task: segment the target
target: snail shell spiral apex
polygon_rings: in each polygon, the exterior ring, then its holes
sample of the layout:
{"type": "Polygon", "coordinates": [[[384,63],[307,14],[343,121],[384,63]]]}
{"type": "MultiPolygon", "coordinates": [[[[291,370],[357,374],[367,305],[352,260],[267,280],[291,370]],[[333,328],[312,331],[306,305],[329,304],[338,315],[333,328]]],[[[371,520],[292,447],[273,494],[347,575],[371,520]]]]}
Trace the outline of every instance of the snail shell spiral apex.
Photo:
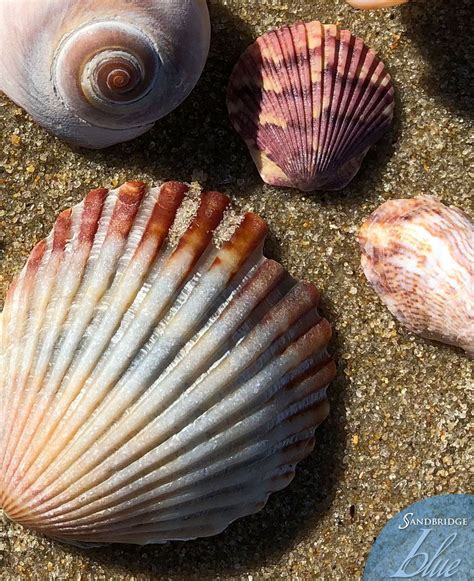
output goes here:
{"type": "Polygon", "coordinates": [[[0,89],[20,106],[27,110],[38,123],[67,142],[88,148],[101,148],[131,139],[149,130],[155,122],[173,110],[189,95],[202,73],[209,49],[210,35],[209,14],[205,0],[105,0],[99,3],[92,0],[50,0],[34,3],[23,0],[5,0],[0,3],[0,89]]]}

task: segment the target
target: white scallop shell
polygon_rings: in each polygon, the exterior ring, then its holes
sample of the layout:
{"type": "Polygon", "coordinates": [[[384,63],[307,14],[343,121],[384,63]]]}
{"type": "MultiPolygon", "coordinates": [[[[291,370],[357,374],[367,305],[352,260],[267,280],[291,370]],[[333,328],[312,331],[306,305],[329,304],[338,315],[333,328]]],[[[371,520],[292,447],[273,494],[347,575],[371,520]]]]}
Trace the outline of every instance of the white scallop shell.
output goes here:
{"type": "Polygon", "coordinates": [[[325,349],[331,333],[329,323],[317,314],[319,294],[311,284],[293,280],[279,264],[261,255],[267,226],[256,214],[245,214],[227,242],[217,243],[224,235],[222,221],[229,199],[215,191],[189,195],[187,185],[173,181],[152,189],[139,182],[129,182],[117,190],[100,189],[90,192],[83,202],[60,215],[50,236],[36,245],[25,267],[9,288],[1,320],[0,399],[0,504],[12,519],[48,535],[70,542],[121,542],[142,544],[211,535],[223,530],[232,520],[261,509],[271,492],[287,486],[294,474],[295,464],[312,450],[314,429],[327,415],[326,387],[336,370],[325,349]]]}

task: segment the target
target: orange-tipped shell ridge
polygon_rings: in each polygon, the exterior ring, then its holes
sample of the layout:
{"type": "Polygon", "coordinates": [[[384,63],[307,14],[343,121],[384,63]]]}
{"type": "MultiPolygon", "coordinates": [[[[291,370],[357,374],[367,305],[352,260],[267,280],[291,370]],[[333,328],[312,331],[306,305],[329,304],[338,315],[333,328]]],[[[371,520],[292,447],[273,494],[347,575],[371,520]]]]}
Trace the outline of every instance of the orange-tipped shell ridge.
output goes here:
{"type": "Polygon", "coordinates": [[[325,349],[332,333],[329,323],[318,315],[319,294],[312,284],[294,280],[279,263],[262,256],[267,227],[260,217],[248,212],[228,233],[223,225],[231,200],[219,192],[200,192],[176,181],[152,188],[141,182],[129,182],[116,190],[95,189],[78,205],[60,215],[50,236],[36,245],[26,265],[11,285],[0,321],[0,504],[10,518],[45,534],[72,543],[154,543],[177,539],[184,540],[218,533],[234,520],[263,508],[270,493],[286,486],[292,479],[296,465],[314,446],[314,430],[329,412],[325,389],[335,374],[335,366],[325,349]]]}

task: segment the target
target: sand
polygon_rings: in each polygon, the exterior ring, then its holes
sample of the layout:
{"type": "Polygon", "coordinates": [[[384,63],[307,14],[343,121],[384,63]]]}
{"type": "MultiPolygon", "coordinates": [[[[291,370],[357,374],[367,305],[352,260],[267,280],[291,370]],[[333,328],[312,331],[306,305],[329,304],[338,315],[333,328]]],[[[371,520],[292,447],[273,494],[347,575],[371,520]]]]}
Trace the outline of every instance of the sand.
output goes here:
{"type": "Polygon", "coordinates": [[[242,208],[259,212],[269,223],[271,234],[266,253],[282,262],[293,275],[313,281],[323,292],[322,312],[334,324],[335,336],[330,347],[338,362],[338,376],[330,388],[331,414],[318,431],[315,452],[298,467],[295,479],[287,489],[272,496],[262,512],[234,523],[222,534],[214,538],[143,548],[120,546],[83,551],[51,541],[0,519],[0,580],[29,579],[300,579],[360,579],[369,548],[389,518],[407,505],[430,495],[468,491],[469,468],[467,387],[472,380],[469,360],[458,350],[418,338],[401,328],[369,287],[361,271],[356,234],[362,219],[386,199],[427,194],[472,213],[468,137],[473,111],[468,64],[472,56],[468,1],[413,1],[410,5],[372,13],[354,11],[341,0],[210,0],[214,36],[207,68],[196,90],[182,106],[140,139],[102,151],[74,151],[46,132],[4,96],[0,96],[0,300],[35,242],[48,233],[58,211],[76,202],[93,186],[116,186],[126,179],[200,181],[205,187],[223,190],[242,208]],[[245,147],[229,125],[225,104],[226,83],[235,60],[254,37],[272,27],[301,19],[318,19],[338,23],[364,38],[381,56],[393,77],[397,95],[394,127],[368,155],[358,176],[343,192],[309,194],[263,185],[245,147]]]}

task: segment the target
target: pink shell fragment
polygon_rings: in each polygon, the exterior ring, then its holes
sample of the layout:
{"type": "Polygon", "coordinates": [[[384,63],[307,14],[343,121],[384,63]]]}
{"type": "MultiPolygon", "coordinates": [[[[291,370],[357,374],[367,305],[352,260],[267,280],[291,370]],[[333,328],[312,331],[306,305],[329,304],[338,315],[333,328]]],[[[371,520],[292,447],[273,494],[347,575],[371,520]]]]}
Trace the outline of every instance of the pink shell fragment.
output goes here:
{"type": "Polygon", "coordinates": [[[363,224],[359,233],[359,241],[362,252],[362,266],[367,279],[394,316],[408,329],[424,337],[460,347],[472,356],[474,352],[474,222],[458,208],[448,207],[433,198],[424,196],[411,199],[390,200],[381,205],[363,224]]]}

